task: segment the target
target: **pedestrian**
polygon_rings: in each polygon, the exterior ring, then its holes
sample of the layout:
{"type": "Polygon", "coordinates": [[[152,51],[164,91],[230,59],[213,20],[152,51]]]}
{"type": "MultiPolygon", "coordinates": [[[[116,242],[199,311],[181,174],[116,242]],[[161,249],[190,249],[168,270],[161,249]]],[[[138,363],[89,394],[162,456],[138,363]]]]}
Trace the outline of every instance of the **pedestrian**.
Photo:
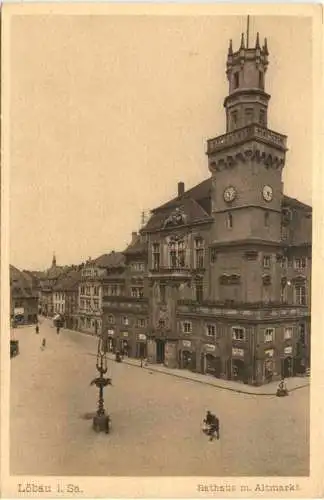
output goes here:
{"type": "Polygon", "coordinates": [[[44,350],[46,346],[46,340],[44,337],[42,340],[41,346],[41,350],[44,350]]]}
{"type": "Polygon", "coordinates": [[[57,334],[61,333],[60,332],[60,328],[61,327],[57,326],[57,334]]]}
{"type": "Polygon", "coordinates": [[[36,334],[39,334],[39,327],[37,323],[36,325],[36,329],[35,327],[36,334]]]}

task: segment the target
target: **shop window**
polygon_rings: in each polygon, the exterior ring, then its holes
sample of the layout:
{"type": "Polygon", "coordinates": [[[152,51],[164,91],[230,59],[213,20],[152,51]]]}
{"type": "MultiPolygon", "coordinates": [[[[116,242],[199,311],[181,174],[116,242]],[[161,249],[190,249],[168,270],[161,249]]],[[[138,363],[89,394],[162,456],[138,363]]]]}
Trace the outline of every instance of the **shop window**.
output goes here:
{"type": "Polygon", "coordinates": [[[184,321],[183,323],[182,321],[182,329],[184,333],[191,333],[192,331],[192,323],[188,321],[184,321]]]}
{"type": "Polygon", "coordinates": [[[245,339],[245,329],[241,327],[232,327],[232,338],[233,340],[237,340],[244,341],[245,339]]]}
{"type": "Polygon", "coordinates": [[[264,342],[266,343],[273,342],[274,340],[274,328],[267,328],[264,333],[264,342]]]}

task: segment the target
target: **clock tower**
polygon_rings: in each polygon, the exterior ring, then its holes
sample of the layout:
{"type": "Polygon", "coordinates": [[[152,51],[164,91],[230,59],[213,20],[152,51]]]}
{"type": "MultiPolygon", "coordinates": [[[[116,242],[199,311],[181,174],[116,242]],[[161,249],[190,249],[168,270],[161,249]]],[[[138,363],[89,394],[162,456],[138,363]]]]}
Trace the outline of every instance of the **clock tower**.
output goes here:
{"type": "Polygon", "coordinates": [[[261,46],[258,33],[253,48],[246,47],[243,33],[239,50],[234,51],[230,40],[227,58],[227,68],[226,72],[229,84],[229,92],[224,102],[226,117],[226,134],[208,140],[207,152],[209,169],[213,179],[212,211],[215,222],[214,227],[213,242],[226,242],[244,240],[262,240],[266,242],[279,242],[281,237],[281,204],[283,195],[282,172],[285,163],[286,145],[286,136],[276,133],[268,128],[268,107],[270,96],[265,90],[265,78],[268,66],[268,48],[266,38],[261,46]]]}

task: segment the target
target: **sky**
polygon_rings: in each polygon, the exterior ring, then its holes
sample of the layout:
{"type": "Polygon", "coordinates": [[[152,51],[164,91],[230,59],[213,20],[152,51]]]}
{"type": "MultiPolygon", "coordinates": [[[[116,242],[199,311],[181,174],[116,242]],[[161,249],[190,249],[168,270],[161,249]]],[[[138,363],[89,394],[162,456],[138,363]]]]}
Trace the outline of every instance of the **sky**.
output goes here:
{"type": "MultiPolygon", "coordinates": [[[[242,16],[174,16],[33,15],[13,17],[11,23],[10,56],[10,263],[22,269],[42,270],[50,267],[54,251],[59,265],[75,264],[113,250],[123,250],[130,241],[132,231],[139,230],[142,210],[148,211],[176,195],[178,181],[184,181],[187,189],[209,177],[206,154],[206,139],[225,133],[225,115],[223,104],[228,88],[225,72],[229,38],[233,39],[234,51],[239,47],[241,32],[246,30],[246,18],[242,16]]],[[[312,54],[311,17],[253,16],[250,23],[250,46],[259,30],[262,41],[266,35],[270,54],[264,90],[272,95],[269,106],[268,128],[288,136],[288,152],[283,176],[285,193],[311,205],[312,199],[312,54]]]]}

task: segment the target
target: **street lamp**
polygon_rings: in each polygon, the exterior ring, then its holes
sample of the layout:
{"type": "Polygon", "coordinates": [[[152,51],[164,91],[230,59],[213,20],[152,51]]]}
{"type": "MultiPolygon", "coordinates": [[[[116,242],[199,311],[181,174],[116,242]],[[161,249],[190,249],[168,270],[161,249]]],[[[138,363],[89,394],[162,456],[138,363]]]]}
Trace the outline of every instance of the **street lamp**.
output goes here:
{"type": "Polygon", "coordinates": [[[106,414],[104,407],[104,402],[103,389],[107,386],[112,384],[111,378],[105,378],[104,375],[108,372],[107,361],[107,339],[103,339],[103,335],[98,337],[98,346],[96,364],[97,371],[99,372],[99,376],[92,380],[91,385],[95,385],[99,389],[98,408],[96,413],[93,419],[93,429],[97,432],[105,432],[108,434],[110,430],[110,423],[111,421],[109,415],[106,414]]]}

